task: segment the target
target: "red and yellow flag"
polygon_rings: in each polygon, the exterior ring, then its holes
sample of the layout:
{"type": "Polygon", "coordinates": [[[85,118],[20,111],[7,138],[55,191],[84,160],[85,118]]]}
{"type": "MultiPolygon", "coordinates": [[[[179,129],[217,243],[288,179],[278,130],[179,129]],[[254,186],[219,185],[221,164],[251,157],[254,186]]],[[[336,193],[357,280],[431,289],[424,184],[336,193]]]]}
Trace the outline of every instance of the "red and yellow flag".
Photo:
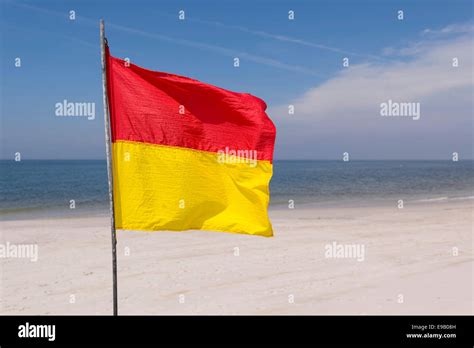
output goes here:
{"type": "Polygon", "coordinates": [[[264,101],[250,94],[233,92],[181,76],[148,70],[111,56],[106,47],[108,96],[111,122],[115,217],[117,229],[153,231],[160,230],[206,230],[272,236],[272,228],[267,211],[269,200],[269,184],[272,174],[272,162],[275,137],[275,127],[265,112],[266,106],[264,101]]]}

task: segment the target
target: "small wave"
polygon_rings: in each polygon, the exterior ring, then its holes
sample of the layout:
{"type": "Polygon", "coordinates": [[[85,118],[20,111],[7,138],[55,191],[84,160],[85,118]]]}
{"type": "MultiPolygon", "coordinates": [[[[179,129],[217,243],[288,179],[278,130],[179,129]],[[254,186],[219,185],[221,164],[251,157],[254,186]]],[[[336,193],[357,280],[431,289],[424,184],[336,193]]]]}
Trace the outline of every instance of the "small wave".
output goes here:
{"type": "Polygon", "coordinates": [[[464,196],[462,197],[455,197],[449,199],[451,200],[467,200],[474,199],[474,196],[464,196]]]}
{"type": "Polygon", "coordinates": [[[424,199],[417,200],[414,202],[429,202],[444,201],[450,199],[447,197],[438,197],[434,198],[424,199]]]}
{"type": "Polygon", "coordinates": [[[470,200],[474,199],[474,196],[467,196],[455,197],[451,197],[441,196],[443,197],[438,197],[430,198],[415,200],[414,202],[431,202],[450,201],[466,200],[470,200]]]}

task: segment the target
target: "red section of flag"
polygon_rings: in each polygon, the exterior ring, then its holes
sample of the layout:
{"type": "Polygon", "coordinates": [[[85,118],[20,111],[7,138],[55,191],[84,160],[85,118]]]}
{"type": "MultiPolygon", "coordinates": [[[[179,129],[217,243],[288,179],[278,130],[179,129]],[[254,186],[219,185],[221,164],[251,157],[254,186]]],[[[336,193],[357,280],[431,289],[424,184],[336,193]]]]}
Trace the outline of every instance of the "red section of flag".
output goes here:
{"type": "Polygon", "coordinates": [[[232,150],[257,150],[257,159],[272,161],[275,136],[275,127],[265,112],[266,106],[264,101],[250,94],[233,92],[181,76],[144,69],[132,64],[126,66],[125,61],[111,56],[107,47],[107,72],[112,132],[112,141],[124,140],[189,148],[213,152],[232,150]]]}

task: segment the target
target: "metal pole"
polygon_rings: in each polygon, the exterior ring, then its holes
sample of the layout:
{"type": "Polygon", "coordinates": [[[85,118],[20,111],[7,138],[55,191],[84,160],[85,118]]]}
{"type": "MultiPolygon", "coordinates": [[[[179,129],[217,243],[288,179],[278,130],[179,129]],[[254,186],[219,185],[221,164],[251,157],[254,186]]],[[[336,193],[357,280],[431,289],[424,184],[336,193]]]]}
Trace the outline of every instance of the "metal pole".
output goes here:
{"type": "Polygon", "coordinates": [[[107,89],[106,62],[105,48],[106,42],[104,30],[104,20],[100,19],[100,26],[101,53],[102,75],[103,96],[104,114],[105,138],[106,147],[107,163],[109,195],[110,206],[111,222],[112,250],[112,261],[113,283],[113,316],[118,316],[117,276],[117,264],[116,247],[117,243],[115,225],[114,209],[113,184],[111,149],[111,138],[109,109],[107,89]]]}

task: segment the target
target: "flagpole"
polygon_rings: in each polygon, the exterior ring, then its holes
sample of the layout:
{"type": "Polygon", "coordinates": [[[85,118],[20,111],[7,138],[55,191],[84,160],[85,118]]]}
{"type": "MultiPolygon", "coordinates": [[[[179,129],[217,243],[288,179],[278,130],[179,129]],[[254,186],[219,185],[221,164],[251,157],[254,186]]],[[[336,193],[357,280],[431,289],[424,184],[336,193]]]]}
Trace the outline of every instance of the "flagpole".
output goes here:
{"type": "Polygon", "coordinates": [[[112,159],[111,156],[111,138],[109,108],[107,89],[106,66],[107,65],[105,51],[106,41],[104,29],[104,20],[100,19],[100,24],[101,56],[102,74],[103,98],[104,112],[105,140],[106,145],[107,165],[109,196],[111,220],[112,251],[112,261],[113,283],[113,315],[117,317],[118,313],[117,278],[117,263],[116,248],[117,242],[116,235],[114,209],[113,188],[112,159]]]}

